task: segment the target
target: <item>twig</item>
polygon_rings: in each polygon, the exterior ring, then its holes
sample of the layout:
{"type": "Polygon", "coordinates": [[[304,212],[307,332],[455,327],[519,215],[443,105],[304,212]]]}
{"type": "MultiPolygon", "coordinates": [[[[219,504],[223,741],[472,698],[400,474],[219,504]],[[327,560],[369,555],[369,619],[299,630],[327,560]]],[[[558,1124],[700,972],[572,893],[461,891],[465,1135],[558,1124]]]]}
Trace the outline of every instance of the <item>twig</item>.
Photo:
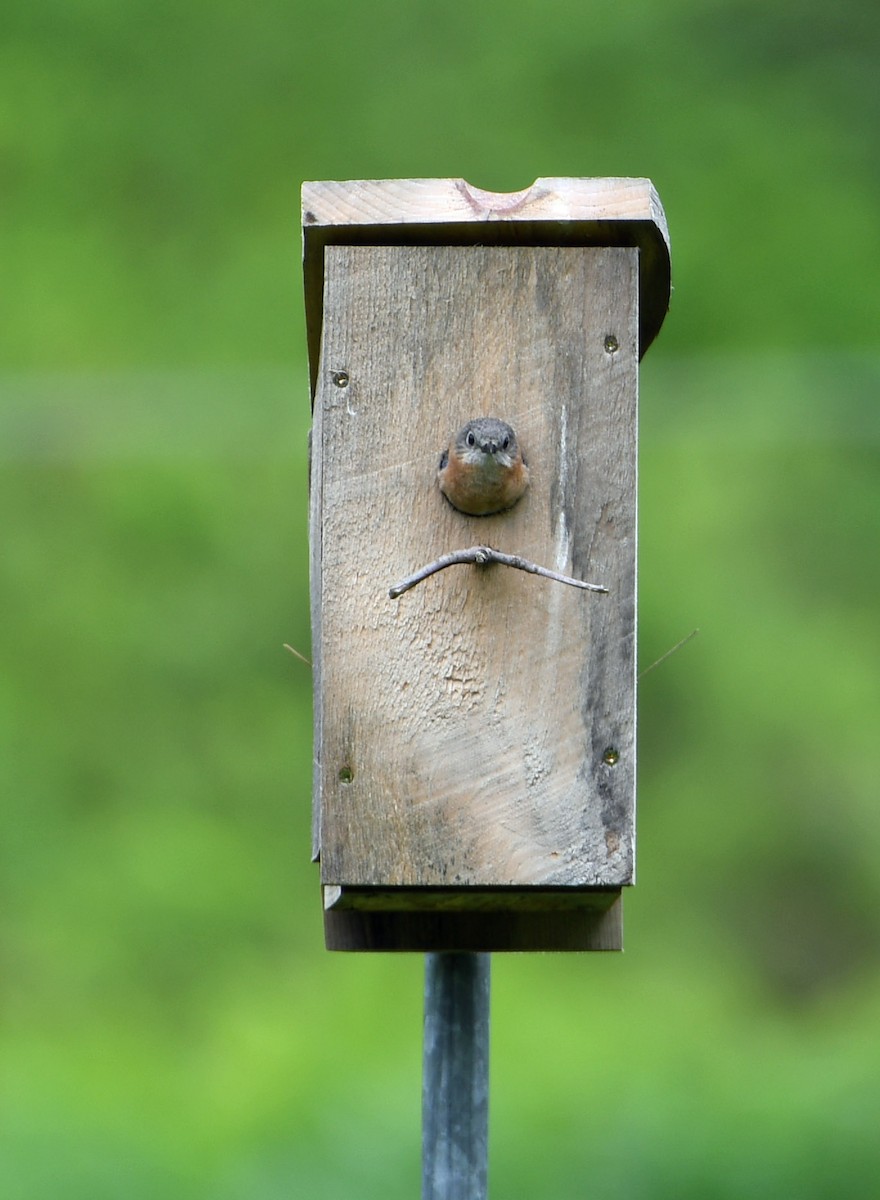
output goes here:
{"type": "Polygon", "coordinates": [[[603,586],[575,579],[540,566],[519,556],[506,554],[485,546],[477,546],[466,549],[450,552],[427,565],[389,589],[389,596],[394,600],[431,575],[450,566],[462,564],[484,565],[494,563],[518,569],[581,589],[599,593],[607,593],[608,589],[603,586]]]}
{"type": "Polygon", "coordinates": [[[695,629],[689,634],[673,646],[656,660],[649,666],[639,673],[638,679],[642,679],[645,675],[663,662],[685,645],[699,633],[699,629],[695,629]]]}
{"type": "Polygon", "coordinates": [[[312,667],[311,661],[305,656],[285,642],[282,647],[287,650],[298,659],[310,667],[312,667]]]}

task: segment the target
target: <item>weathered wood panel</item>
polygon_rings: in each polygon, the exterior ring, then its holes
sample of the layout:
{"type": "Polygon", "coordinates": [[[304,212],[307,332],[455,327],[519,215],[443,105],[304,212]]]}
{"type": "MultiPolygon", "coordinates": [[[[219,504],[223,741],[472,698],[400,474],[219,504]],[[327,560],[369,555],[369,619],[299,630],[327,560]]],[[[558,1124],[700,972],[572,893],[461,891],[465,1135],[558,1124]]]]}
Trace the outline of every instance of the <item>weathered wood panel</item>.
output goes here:
{"type": "Polygon", "coordinates": [[[316,677],[316,801],[320,808],[322,883],[333,886],[616,887],[633,881],[635,746],[634,663],[638,251],[630,248],[326,246],[323,334],[315,400],[312,493],[313,594],[316,677]],[[493,414],[514,424],[530,464],[531,488],[515,509],[493,517],[467,517],[451,509],[434,479],[441,450],[465,419],[493,414]],[[502,567],[455,567],[433,576],[396,601],[388,598],[388,586],[436,556],[482,542],[609,588],[609,596],[589,594],[502,567]]]}

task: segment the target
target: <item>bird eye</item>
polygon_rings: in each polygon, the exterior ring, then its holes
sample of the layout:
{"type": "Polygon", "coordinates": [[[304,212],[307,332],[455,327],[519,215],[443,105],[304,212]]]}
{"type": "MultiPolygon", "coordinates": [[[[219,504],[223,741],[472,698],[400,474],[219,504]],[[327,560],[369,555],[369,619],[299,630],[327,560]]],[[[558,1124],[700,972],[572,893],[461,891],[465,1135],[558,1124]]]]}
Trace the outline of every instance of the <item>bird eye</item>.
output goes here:
{"type": "Polygon", "coordinates": [[[475,434],[471,431],[468,431],[466,438],[466,442],[469,447],[475,446],[476,442],[475,434]]]}
{"type": "Polygon", "coordinates": [[[508,449],[510,445],[510,440],[509,436],[505,436],[503,440],[502,446],[504,450],[508,449]]]}

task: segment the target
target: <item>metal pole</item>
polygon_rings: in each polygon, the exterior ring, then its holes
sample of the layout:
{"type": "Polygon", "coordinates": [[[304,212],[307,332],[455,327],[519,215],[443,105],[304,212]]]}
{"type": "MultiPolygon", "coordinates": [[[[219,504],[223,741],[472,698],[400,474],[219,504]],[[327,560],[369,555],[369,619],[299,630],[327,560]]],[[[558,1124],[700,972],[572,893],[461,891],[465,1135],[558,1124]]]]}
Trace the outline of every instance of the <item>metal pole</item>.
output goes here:
{"type": "Polygon", "coordinates": [[[426,955],[422,1119],[422,1200],[487,1200],[488,1135],[490,955],[486,953],[432,953],[426,955]]]}

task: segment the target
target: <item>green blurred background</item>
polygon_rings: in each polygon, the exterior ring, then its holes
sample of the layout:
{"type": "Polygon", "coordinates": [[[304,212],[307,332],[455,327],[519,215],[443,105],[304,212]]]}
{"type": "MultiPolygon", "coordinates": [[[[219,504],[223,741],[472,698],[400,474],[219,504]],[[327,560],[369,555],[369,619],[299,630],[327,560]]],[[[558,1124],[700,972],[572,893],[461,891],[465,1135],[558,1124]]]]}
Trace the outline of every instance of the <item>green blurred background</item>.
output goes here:
{"type": "Polygon", "coordinates": [[[5,0],[0,43],[0,482],[2,501],[0,736],[2,989],[0,1172],[8,1198],[408,1199],[418,1194],[422,963],[419,957],[329,955],[323,951],[316,869],[309,863],[310,675],[281,645],[308,650],[305,447],[309,416],[300,276],[299,185],[303,179],[458,175],[485,189],[518,190],[540,175],[638,175],[654,179],[671,224],[675,292],[670,316],[642,368],[640,656],[644,666],[696,626],[701,635],[642,681],[640,700],[639,886],[627,895],[625,955],[495,957],[490,1182],[495,1198],[873,1197],[880,1164],[880,866],[878,862],[878,382],[878,6],[871,0],[670,0],[357,3],[205,0],[5,0]]]}

